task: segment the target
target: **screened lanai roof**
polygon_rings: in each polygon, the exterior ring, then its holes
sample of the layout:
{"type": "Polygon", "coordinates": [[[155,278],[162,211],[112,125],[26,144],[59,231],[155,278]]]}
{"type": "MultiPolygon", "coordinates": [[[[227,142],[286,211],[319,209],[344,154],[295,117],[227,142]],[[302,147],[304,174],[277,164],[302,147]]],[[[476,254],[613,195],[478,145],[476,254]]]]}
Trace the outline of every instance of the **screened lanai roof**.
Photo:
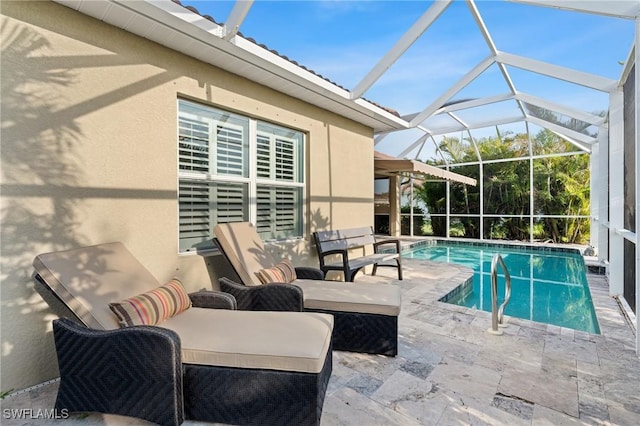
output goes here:
{"type": "Polygon", "coordinates": [[[530,136],[545,129],[563,139],[557,152],[590,152],[600,135],[606,135],[610,92],[616,89],[621,76],[630,71],[629,60],[637,35],[635,22],[640,13],[639,0],[610,1],[534,0],[492,1],[286,1],[282,2],[260,1],[150,0],[133,2],[121,0],[92,1],[55,0],[77,10],[320,107],[338,113],[374,128],[376,150],[400,158],[454,162],[455,158],[442,155],[441,147],[451,139],[464,140],[473,146],[480,162],[483,140],[496,137],[517,143],[516,135],[528,135],[528,148],[518,155],[537,155],[530,136]]]}

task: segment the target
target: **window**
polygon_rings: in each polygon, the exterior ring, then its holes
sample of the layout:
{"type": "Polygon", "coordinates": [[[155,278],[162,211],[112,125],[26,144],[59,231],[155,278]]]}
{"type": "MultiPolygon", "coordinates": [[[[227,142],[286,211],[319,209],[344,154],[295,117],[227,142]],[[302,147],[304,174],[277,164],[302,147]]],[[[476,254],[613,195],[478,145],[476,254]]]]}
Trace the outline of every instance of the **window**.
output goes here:
{"type": "Polygon", "coordinates": [[[185,252],[211,247],[212,229],[218,223],[249,221],[255,224],[259,234],[266,240],[302,237],[303,181],[303,150],[304,138],[301,132],[186,101],[179,100],[178,126],[179,226],[180,251],[185,252]]]}

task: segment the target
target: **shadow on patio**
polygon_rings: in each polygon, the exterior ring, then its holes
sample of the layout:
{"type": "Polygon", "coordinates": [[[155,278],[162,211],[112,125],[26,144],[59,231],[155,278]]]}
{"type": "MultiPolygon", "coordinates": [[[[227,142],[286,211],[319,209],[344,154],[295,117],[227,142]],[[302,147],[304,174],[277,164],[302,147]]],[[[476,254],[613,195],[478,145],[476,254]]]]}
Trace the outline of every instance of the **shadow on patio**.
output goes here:
{"type": "MultiPolygon", "coordinates": [[[[640,379],[640,361],[633,350],[635,338],[614,300],[608,296],[606,278],[596,275],[589,276],[591,290],[603,335],[595,335],[555,326],[511,318],[503,336],[492,336],[485,332],[490,324],[490,313],[442,303],[437,300],[453,288],[471,277],[472,272],[465,267],[422,260],[405,259],[405,281],[395,281],[393,271],[381,271],[377,277],[358,275],[356,284],[391,280],[403,289],[403,303],[400,321],[399,355],[395,358],[335,351],[333,372],[324,406],[322,425],[413,425],[488,424],[522,425],[541,424],[598,424],[635,425],[640,414],[640,397],[636,389],[640,379]]],[[[58,384],[53,382],[2,400],[3,415],[9,409],[52,409],[58,384]]],[[[63,420],[46,420],[47,423],[118,424],[144,424],[140,421],[114,416],[91,414],[63,420]]],[[[28,425],[29,420],[4,420],[3,425],[28,425]]]]}

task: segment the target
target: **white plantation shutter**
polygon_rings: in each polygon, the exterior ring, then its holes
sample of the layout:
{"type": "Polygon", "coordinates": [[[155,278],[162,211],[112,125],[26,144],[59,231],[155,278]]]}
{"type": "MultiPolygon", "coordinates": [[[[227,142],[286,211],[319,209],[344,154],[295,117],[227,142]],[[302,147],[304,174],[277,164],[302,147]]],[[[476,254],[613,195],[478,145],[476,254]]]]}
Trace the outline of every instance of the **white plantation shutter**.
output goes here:
{"type": "Polygon", "coordinates": [[[267,123],[259,122],[257,127],[256,164],[257,179],[256,190],[256,229],[263,239],[278,239],[302,236],[302,187],[301,183],[302,133],[267,123]]]}
{"type": "Polygon", "coordinates": [[[268,235],[272,232],[272,193],[268,187],[257,187],[257,214],[256,227],[257,231],[261,236],[268,235]]]}
{"type": "Polygon", "coordinates": [[[276,180],[293,182],[297,181],[296,170],[296,162],[295,141],[281,138],[276,138],[275,143],[275,149],[276,153],[275,158],[275,164],[276,180]]]}
{"type": "Polygon", "coordinates": [[[270,138],[267,136],[259,134],[257,138],[257,176],[260,178],[271,179],[271,147],[270,138]]]}
{"type": "Polygon", "coordinates": [[[178,197],[179,199],[179,241],[181,250],[187,250],[206,239],[209,235],[212,224],[209,205],[209,190],[208,183],[180,180],[178,197]]]}
{"type": "MultiPolygon", "coordinates": [[[[209,203],[210,196],[208,183],[204,181],[195,181],[180,178],[178,192],[179,208],[179,246],[181,251],[189,250],[208,238],[211,227],[211,213],[209,203]]],[[[179,173],[202,174],[206,175],[209,171],[210,127],[210,122],[196,116],[183,114],[178,118],[178,157],[179,173]]]]}
{"type": "Polygon", "coordinates": [[[264,239],[285,238],[299,236],[301,233],[301,222],[300,218],[301,212],[300,206],[301,194],[301,188],[295,188],[272,186],[265,186],[257,185],[257,214],[256,227],[258,232],[264,239]]]}
{"type": "Polygon", "coordinates": [[[248,161],[248,153],[244,145],[244,133],[242,127],[234,126],[227,123],[217,123],[216,128],[216,168],[215,172],[217,175],[236,176],[246,176],[247,165],[248,161]]]}
{"type": "Polygon", "coordinates": [[[302,237],[302,204],[304,184],[302,180],[303,136],[301,132],[266,123],[185,101],[179,101],[178,133],[179,211],[179,239],[181,252],[212,247],[212,230],[215,224],[242,221],[255,221],[259,232],[264,239],[302,237]],[[249,140],[250,123],[256,126],[253,141],[249,140]],[[250,158],[251,152],[255,152],[255,158],[250,158]]]}
{"type": "Polygon", "coordinates": [[[239,183],[196,181],[181,179],[179,183],[179,232],[180,248],[184,251],[189,251],[193,248],[197,248],[199,244],[205,242],[205,246],[210,243],[212,237],[211,232],[214,226],[219,223],[239,222],[248,220],[248,184],[239,183]]]}
{"type": "Polygon", "coordinates": [[[257,176],[261,178],[281,181],[296,182],[299,180],[296,172],[298,167],[296,147],[297,141],[288,139],[280,138],[273,135],[270,137],[263,135],[258,135],[257,146],[257,176]]]}
{"type": "Polygon", "coordinates": [[[247,178],[249,174],[248,119],[214,111],[204,111],[187,103],[184,107],[181,101],[178,123],[179,171],[186,173],[192,172],[196,174],[202,173],[204,176],[208,173],[220,176],[234,176],[247,178]]]}
{"type": "Polygon", "coordinates": [[[275,215],[276,233],[280,234],[281,233],[286,236],[293,236],[298,232],[299,218],[299,212],[300,188],[292,188],[276,187],[274,190],[276,194],[276,204],[275,215]]]}
{"type": "Polygon", "coordinates": [[[301,164],[302,134],[298,132],[265,123],[259,123],[258,127],[257,148],[257,175],[259,179],[276,180],[280,182],[301,182],[301,164]]]}
{"type": "Polygon", "coordinates": [[[247,204],[248,195],[247,184],[228,183],[224,182],[212,183],[212,191],[211,197],[214,213],[215,211],[214,219],[211,228],[219,223],[239,222],[248,220],[248,202],[247,204]]]}
{"type": "Polygon", "coordinates": [[[180,117],[179,122],[179,170],[207,173],[209,170],[209,125],[207,122],[186,117],[180,117]]]}

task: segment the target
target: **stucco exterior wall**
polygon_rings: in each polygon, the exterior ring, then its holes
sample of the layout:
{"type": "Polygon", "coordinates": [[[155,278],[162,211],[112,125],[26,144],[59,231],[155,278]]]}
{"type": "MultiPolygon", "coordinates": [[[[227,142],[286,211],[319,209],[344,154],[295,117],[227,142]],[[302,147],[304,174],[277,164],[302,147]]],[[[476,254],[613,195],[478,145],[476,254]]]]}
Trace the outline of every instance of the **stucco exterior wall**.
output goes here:
{"type": "Polygon", "coordinates": [[[2,135],[1,228],[1,390],[20,389],[58,376],[50,325],[55,317],[31,286],[32,260],[38,253],[121,240],[160,281],[179,275],[190,291],[211,286],[204,260],[197,255],[178,255],[177,206],[177,98],[182,97],[301,130],[307,134],[307,191],[306,240],[273,246],[274,253],[291,255],[302,264],[318,265],[314,253],[309,253],[309,234],[312,230],[372,225],[373,221],[373,146],[372,129],[251,82],[50,2],[1,2],[2,135]]]}

